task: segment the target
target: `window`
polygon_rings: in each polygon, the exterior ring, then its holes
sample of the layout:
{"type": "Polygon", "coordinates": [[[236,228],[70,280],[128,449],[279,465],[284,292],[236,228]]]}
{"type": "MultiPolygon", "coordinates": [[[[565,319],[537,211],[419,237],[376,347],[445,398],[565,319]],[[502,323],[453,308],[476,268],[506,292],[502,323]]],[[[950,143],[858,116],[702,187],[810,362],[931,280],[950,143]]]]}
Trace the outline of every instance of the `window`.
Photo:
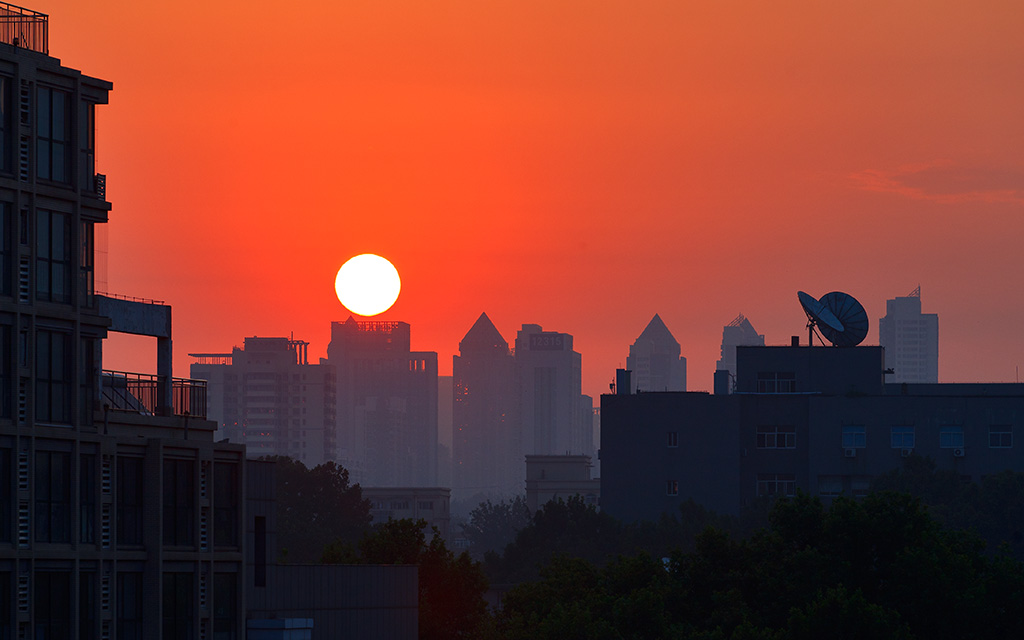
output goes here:
{"type": "Polygon", "coordinates": [[[117,637],[121,640],[142,640],[142,614],[143,604],[142,573],[134,573],[118,572],[116,580],[116,594],[117,602],[116,609],[117,637]]]}
{"type": "Polygon", "coordinates": [[[95,454],[82,454],[80,458],[79,479],[80,512],[79,521],[80,530],[79,539],[81,543],[95,543],[97,490],[97,463],[95,454]]]}
{"type": "Polygon", "coordinates": [[[0,324],[0,418],[12,418],[12,396],[14,384],[14,379],[9,364],[11,360],[13,345],[13,327],[0,324]]]}
{"type": "Polygon", "coordinates": [[[228,573],[216,573],[214,577],[214,640],[238,640],[237,582],[238,578],[236,574],[228,573]]]}
{"type": "Polygon", "coordinates": [[[864,426],[842,426],[842,447],[845,449],[866,448],[866,430],[864,426]]]}
{"type": "Polygon", "coordinates": [[[13,498],[12,486],[11,449],[0,449],[0,543],[6,543],[11,541],[13,498]]]}
{"type": "Polygon", "coordinates": [[[783,496],[790,497],[796,495],[796,484],[795,475],[791,474],[758,474],[757,479],[757,496],[783,496]]]}
{"type": "Polygon", "coordinates": [[[193,595],[193,573],[164,573],[163,578],[163,637],[181,640],[193,640],[194,636],[193,619],[194,600],[193,595]]]}
{"type": "Polygon", "coordinates": [[[35,457],[35,541],[49,543],[70,543],[71,521],[71,457],[69,452],[37,451],[35,457]]]}
{"type": "Polygon", "coordinates": [[[14,258],[13,227],[12,205],[7,202],[0,202],[0,295],[8,296],[12,295],[14,258]]]}
{"type": "Polygon", "coordinates": [[[434,507],[433,501],[417,501],[417,508],[420,510],[424,510],[433,511],[434,507]]]}
{"type": "Polygon", "coordinates": [[[66,303],[70,302],[71,278],[71,235],[68,214],[43,210],[38,210],[36,216],[36,296],[38,300],[66,303]]]}
{"type": "Polygon", "coordinates": [[[839,496],[843,491],[843,476],[819,476],[818,481],[819,495],[829,497],[839,496]]]}
{"type": "Polygon", "coordinates": [[[759,425],[757,428],[757,448],[762,449],[795,449],[795,427],[791,425],[759,425]]]}
{"type": "Polygon", "coordinates": [[[0,76],[0,171],[7,173],[11,171],[12,142],[15,135],[12,122],[11,95],[12,79],[5,76],[0,76]]]}
{"type": "Polygon", "coordinates": [[[791,372],[759,372],[757,380],[757,393],[792,393],[796,392],[796,380],[795,373],[791,372]]]}
{"type": "Polygon", "coordinates": [[[79,290],[82,297],[81,303],[86,306],[92,306],[95,284],[95,239],[94,222],[82,222],[79,243],[79,290]]]}
{"type": "Polygon", "coordinates": [[[679,482],[676,480],[668,480],[666,483],[666,494],[669,496],[677,496],[679,491],[679,482]]]}
{"type": "Polygon", "coordinates": [[[36,372],[35,403],[37,421],[48,423],[70,424],[71,420],[71,370],[70,363],[71,355],[69,347],[70,337],[65,333],[43,330],[39,330],[36,335],[36,372]]]}
{"type": "Polygon", "coordinates": [[[915,445],[915,428],[911,426],[895,426],[891,428],[891,447],[895,449],[903,449],[907,450],[914,449],[915,445]]]}
{"type": "Polygon", "coordinates": [[[990,448],[1012,448],[1012,425],[990,425],[989,430],[989,444],[990,448]]]}
{"type": "Polygon", "coordinates": [[[238,546],[239,493],[238,466],[232,463],[216,462],[214,466],[214,542],[215,546],[238,546]]]}
{"type": "Polygon", "coordinates": [[[964,446],[963,426],[944,426],[940,427],[939,438],[939,444],[940,448],[962,449],[964,446]]]}
{"type": "Polygon", "coordinates": [[[855,477],[851,479],[851,494],[857,498],[866,496],[869,492],[871,477],[855,477]]]}
{"type": "Polygon", "coordinates": [[[37,571],[34,576],[35,585],[33,606],[35,623],[34,628],[36,638],[70,638],[72,634],[71,621],[72,610],[71,591],[71,572],[45,571],[37,571]]]}
{"type": "Polygon", "coordinates": [[[143,458],[117,457],[117,518],[117,539],[119,545],[142,545],[143,458]]]}
{"type": "Polygon", "coordinates": [[[194,462],[190,460],[164,459],[163,491],[163,541],[164,545],[183,546],[194,546],[195,500],[194,462]]]}
{"type": "Polygon", "coordinates": [[[96,573],[92,571],[81,571],[79,575],[79,613],[78,640],[94,640],[97,636],[96,623],[97,619],[96,596],[96,573]]]}
{"type": "Polygon", "coordinates": [[[672,431],[667,433],[667,446],[670,448],[674,448],[678,447],[678,432],[672,431]]]}
{"type": "Polygon", "coordinates": [[[37,174],[39,178],[68,184],[70,175],[70,155],[68,151],[70,147],[71,130],[69,102],[69,93],[57,89],[39,87],[37,95],[37,133],[36,158],[37,174]]]}

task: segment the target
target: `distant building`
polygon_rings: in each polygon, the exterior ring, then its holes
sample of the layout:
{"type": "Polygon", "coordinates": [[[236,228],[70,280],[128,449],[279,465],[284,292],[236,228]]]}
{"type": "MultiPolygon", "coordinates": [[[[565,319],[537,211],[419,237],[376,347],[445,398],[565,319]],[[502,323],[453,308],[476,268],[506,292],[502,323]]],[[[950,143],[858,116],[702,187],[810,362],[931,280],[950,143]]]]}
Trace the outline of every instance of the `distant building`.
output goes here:
{"type": "Polygon", "coordinates": [[[440,535],[447,542],[452,543],[450,527],[450,500],[451,492],[449,488],[429,487],[364,487],[361,495],[371,503],[370,513],[374,524],[386,522],[390,519],[424,519],[429,526],[437,528],[440,535]]]}
{"type": "Polygon", "coordinates": [[[902,458],[912,455],[930,456],[939,466],[975,480],[1003,470],[1024,471],[1024,448],[1013,438],[1024,430],[1024,384],[939,384],[885,383],[883,373],[885,357],[882,347],[741,347],[737,348],[736,393],[725,395],[698,393],[652,393],[602,396],[602,510],[625,520],[656,519],[664,512],[675,513],[681,502],[691,498],[714,511],[735,514],[761,496],[789,496],[800,490],[827,499],[840,495],[863,496],[872,479],[902,465],[902,458]]]}
{"type": "Polygon", "coordinates": [[[591,457],[587,455],[527,455],[526,460],[526,502],[531,514],[553,500],[566,500],[579,495],[587,505],[598,506],[600,501],[600,479],[591,478],[591,457]]]}
{"type": "Polygon", "coordinates": [[[885,366],[893,370],[888,382],[938,383],[938,314],[923,314],[919,286],[909,296],[886,300],[886,316],[879,319],[879,344],[885,348],[885,366]]]}
{"type": "Polygon", "coordinates": [[[434,487],[437,483],[438,439],[438,372],[436,352],[413,352],[410,348],[410,325],[404,322],[358,321],[351,317],[346,322],[332,322],[327,363],[333,366],[337,382],[338,462],[350,471],[353,481],[370,486],[403,486],[434,487]]]}
{"type": "Polygon", "coordinates": [[[721,350],[721,359],[717,362],[716,371],[728,371],[734,381],[736,374],[736,346],[765,346],[764,335],[758,334],[750,322],[743,314],[739,314],[735,319],[723,328],[723,334],[721,350]]]}
{"type": "Polygon", "coordinates": [[[311,468],[334,458],[336,454],[336,429],[335,376],[329,364],[308,364],[308,342],[282,337],[246,337],[243,348],[235,347],[230,354],[188,354],[196,360],[191,366],[190,376],[208,381],[208,417],[218,422],[217,438],[246,445],[248,456],[253,458],[271,455],[290,456],[311,468]]]}
{"type": "Polygon", "coordinates": [[[680,346],[659,315],[655,314],[642,333],[630,347],[627,359],[627,369],[632,371],[633,391],[686,391],[686,358],[680,355],[680,346]]]}
{"type": "Polygon", "coordinates": [[[573,335],[543,330],[540,325],[524,324],[516,336],[515,357],[520,398],[521,442],[520,456],[533,455],[591,454],[591,415],[581,416],[581,355],[573,349],[573,335]]]}
{"type": "Polygon", "coordinates": [[[522,448],[520,443],[519,398],[516,382],[516,363],[507,343],[485,313],[483,312],[459,344],[460,353],[453,358],[453,443],[452,453],[453,493],[458,500],[475,496],[499,498],[518,494],[522,492],[523,469],[519,454],[522,448]]]}

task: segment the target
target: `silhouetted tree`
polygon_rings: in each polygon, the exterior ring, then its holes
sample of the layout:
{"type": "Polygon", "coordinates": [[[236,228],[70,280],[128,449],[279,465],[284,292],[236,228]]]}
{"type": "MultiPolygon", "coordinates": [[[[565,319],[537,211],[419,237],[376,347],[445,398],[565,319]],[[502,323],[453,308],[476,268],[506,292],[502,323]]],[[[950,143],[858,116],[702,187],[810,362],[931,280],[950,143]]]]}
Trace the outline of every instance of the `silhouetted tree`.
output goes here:
{"type": "Polygon", "coordinates": [[[431,526],[431,539],[427,540],[427,523],[423,520],[396,520],[390,519],[365,534],[358,544],[358,553],[354,552],[352,545],[340,540],[327,546],[322,557],[324,563],[415,564],[419,569],[419,638],[424,640],[443,639],[477,638],[484,634],[489,622],[484,594],[488,588],[488,582],[479,564],[475,562],[464,552],[457,556],[447,548],[437,529],[431,526]]]}
{"type": "Polygon", "coordinates": [[[359,540],[370,524],[370,501],[362,498],[360,486],[350,484],[348,471],[333,462],[328,462],[309,469],[299,461],[283,456],[265,457],[275,463],[279,559],[283,562],[296,563],[313,563],[318,562],[326,545],[339,539],[353,543],[359,540]]]}
{"type": "Polygon", "coordinates": [[[470,553],[475,557],[483,557],[484,553],[490,551],[501,552],[515,537],[517,533],[532,521],[532,516],[523,496],[517,496],[511,499],[493,503],[489,500],[482,502],[470,512],[470,518],[468,522],[459,526],[470,543],[470,553]]]}

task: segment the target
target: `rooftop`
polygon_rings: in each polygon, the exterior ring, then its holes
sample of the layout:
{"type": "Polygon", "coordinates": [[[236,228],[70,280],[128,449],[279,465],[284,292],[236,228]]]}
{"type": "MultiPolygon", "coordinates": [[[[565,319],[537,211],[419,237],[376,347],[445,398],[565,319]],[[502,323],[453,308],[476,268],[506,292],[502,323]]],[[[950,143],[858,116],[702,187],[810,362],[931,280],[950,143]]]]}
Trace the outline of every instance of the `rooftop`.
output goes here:
{"type": "Polygon", "coordinates": [[[48,15],[7,3],[0,2],[0,42],[19,47],[26,48],[36,52],[48,55],[48,15]]]}

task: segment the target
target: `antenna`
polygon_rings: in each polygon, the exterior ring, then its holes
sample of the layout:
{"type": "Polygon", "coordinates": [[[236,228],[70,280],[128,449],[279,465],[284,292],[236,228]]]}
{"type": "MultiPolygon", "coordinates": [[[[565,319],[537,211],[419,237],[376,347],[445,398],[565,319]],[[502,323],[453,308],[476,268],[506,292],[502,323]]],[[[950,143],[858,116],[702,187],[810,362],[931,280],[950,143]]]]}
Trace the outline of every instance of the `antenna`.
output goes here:
{"type": "MultiPolygon", "coordinates": [[[[840,320],[828,309],[820,302],[810,295],[802,291],[798,291],[798,299],[806,314],[808,319],[807,327],[809,332],[809,346],[813,346],[813,342],[814,330],[816,326],[823,325],[835,331],[842,332],[844,328],[840,320]]],[[[823,342],[819,336],[819,341],[823,342]]]]}
{"type": "Polygon", "coordinates": [[[814,327],[818,328],[821,334],[835,346],[847,347],[859,345],[868,334],[869,324],[867,315],[863,307],[853,296],[839,291],[832,291],[816,301],[811,295],[798,291],[798,298],[808,318],[809,335],[813,339],[814,327]]]}

